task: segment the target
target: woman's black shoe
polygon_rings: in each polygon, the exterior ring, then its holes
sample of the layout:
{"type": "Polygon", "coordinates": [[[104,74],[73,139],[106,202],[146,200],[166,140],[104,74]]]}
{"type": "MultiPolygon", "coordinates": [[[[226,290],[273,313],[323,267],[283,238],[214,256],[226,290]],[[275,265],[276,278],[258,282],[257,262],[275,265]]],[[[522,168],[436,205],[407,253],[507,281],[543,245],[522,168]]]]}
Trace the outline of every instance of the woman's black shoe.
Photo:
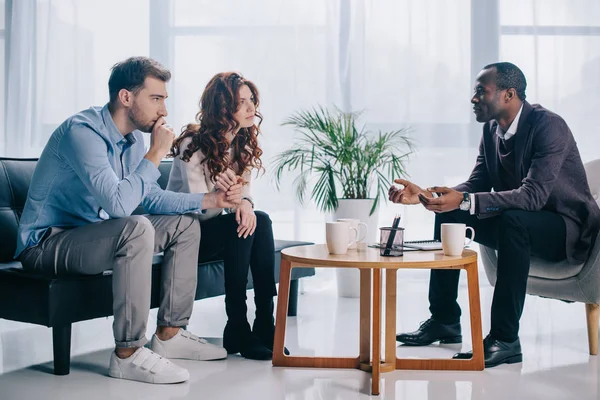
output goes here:
{"type": "Polygon", "coordinates": [[[268,360],[272,359],[272,350],[263,345],[261,341],[256,335],[251,332],[250,327],[248,323],[237,325],[232,324],[228,322],[224,330],[223,337],[223,347],[227,350],[228,354],[240,353],[245,358],[256,360],[268,360]]]}
{"type": "MultiPolygon", "coordinates": [[[[275,329],[274,325],[272,321],[268,323],[267,322],[263,323],[258,322],[255,320],[253,324],[252,331],[256,337],[258,337],[263,345],[267,348],[273,351],[274,343],[274,333],[275,329]]],[[[284,355],[291,355],[288,349],[284,347],[284,355]]]]}

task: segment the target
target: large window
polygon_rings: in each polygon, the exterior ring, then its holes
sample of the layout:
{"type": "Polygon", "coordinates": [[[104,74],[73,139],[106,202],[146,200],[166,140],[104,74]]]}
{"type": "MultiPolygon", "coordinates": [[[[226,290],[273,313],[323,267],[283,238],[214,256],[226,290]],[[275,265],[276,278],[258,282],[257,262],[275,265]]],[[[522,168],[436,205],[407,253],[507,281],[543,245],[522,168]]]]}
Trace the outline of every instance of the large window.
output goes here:
{"type": "Polygon", "coordinates": [[[178,128],[194,120],[202,90],[216,72],[238,71],[257,85],[261,96],[261,111],[264,116],[261,141],[267,173],[252,184],[259,208],[268,210],[275,224],[277,237],[290,239],[297,237],[310,238],[322,224],[323,216],[311,207],[302,210],[296,205],[290,185],[285,183],[282,191],[276,192],[270,178],[270,161],[277,152],[290,145],[293,133],[289,128],[279,126],[285,117],[300,108],[329,103],[328,93],[332,92],[327,80],[331,65],[328,58],[328,3],[320,0],[290,2],[278,0],[262,1],[260,5],[253,1],[171,0],[167,10],[161,14],[167,26],[165,30],[168,40],[165,63],[172,69],[173,77],[170,86],[169,121],[178,128]],[[298,223],[301,216],[303,223],[298,223]]]}
{"type": "Polygon", "coordinates": [[[528,100],[539,103],[561,115],[569,125],[576,139],[584,162],[598,157],[600,145],[600,123],[595,116],[600,108],[600,16],[600,3],[596,0],[526,0],[502,0],[500,4],[500,50],[501,58],[513,61],[522,68],[528,80],[528,100]],[[520,12],[513,12],[518,8],[520,12]]]}
{"type": "MultiPolygon", "coordinates": [[[[102,105],[108,100],[107,81],[111,65],[132,55],[148,55],[159,60],[174,72],[169,86],[168,120],[177,130],[195,119],[199,98],[208,80],[217,72],[237,70],[256,83],[261,93],[261,110],[264,116],[262,144],[267,174],[256,181],[254,187],[258,207],[270,211],[278,238],[324,241],[323,216],[313,205],[300,206],[294,197],[291,175],[277,192],[270,176],[273,156],[291,145],[294,134],[290,128],[280,126],[285,117],[298,110],[319,104],[363,112],[362,122],[375,131],[411,127],[418,150],[407,166],[412,179],[423,186],[456,184],[466,179],[474,163],[482,126],[474,121],[469,103],[474,76],[485,63],[506,59],[522,67],[529,81],[528,101],[539,102],[563,116],[573,131],[585,161],[597,157],[599,121],[594,115],[600,106],[600,3],[596,0],[433,0],[427,1],[403,0],[352,1],[342,0],[110,0],[99,2],[71,0],[0,1],[0,54],[4,54],[7,31],[4,16],[4,3],[23,9],[24,5],[37,4],[33,11],[12,15],[17,22],[31,28],[36,35],[10,38],[16,42],[10,57],[25,61],[5,73],[6,58],[0,65],[0,93],[5,93],[6,74],[14,74],[8,81],[30,83],[19,95],[19,101],[4,102],[6,96],[0,96],[0,117],[16,128],[5,135],[0,130],[1,144],[10,143],[10,149],[0,147],[1,155],[38,156],[53,129],[70,115],[92,105],[102,105]],[[29,73],[28,79],[12,79],[29,73]]],[[[434,216],[420,207],[407,207],[402,211],[409,238],[430,236],[434,216]]],[[[388,223],[400,207],[394,205],[382,208],[381,224],[388,223]]]]}
{"type": "MultiPolygon", "coordinates": [[[[385,131],[410,127],[418,150],[407,165],[411,179],[423,186],[458,184],[467,177],[473,165],[476,141],[470,140],[471,128],[470,94],[472,85],[470,73],[471,53],[471,0],[440,1],[378,0],[353,8],[351,16],[351,78],[348,82],[352,109],[365,110],[365,119],[371,129],[385,131]]],[[[432,234],[434,215],[420,207],[401,207],[389,204],[382,209],[380,220],[382,225],[391,223],[394,214],[401,211],[408,238],[429,238],[432,234]]]]}
{"type": "Polygon", "coordinates": [[[149,8],[147,3],[136,0],[107,0],[100,2],[84,2],[73,0],[56,1],[44,0],[38,2],[36,19],[35,56],[36,69],[34,90],[35,107],[33,111],[33,124],[35,128],[31,144],[33,156],[37,156],[52,132],[62,121],[72,114],[93,105],[104,105],[108,100],[108,89],[107,85],[111,65],[132,55],[148,55],[149,8]]]}

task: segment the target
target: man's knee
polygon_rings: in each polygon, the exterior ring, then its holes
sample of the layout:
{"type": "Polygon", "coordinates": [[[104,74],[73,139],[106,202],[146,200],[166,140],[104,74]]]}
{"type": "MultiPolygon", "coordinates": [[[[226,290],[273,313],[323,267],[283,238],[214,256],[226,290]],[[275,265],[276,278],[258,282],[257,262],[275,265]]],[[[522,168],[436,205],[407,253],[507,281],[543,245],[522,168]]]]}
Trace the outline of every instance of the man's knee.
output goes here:
{"type": "Polygon", "coordinates": [[[200,224],[198,218],[191,215],[182,215],[178,217],[180,217],[179,228],[180,231],[187,236],[193,239],[196,239],[199,243],[201,234],[200,224]]]}
{"type": "Polygon", "coordinates": [[[519,210],[507,210],[502,213],[500,217],[501,225],[501,230],[516,230],[514,229],[520,230],[524,228],[522,221],[523,212],[524,214],[527,211],[519,210]]]}
{"type": "Polygon", "coordinates": [[[134,243],[138,246],[141,246],[152,251],[154,246],[155,230],[150,220],[143,216],[139,215],[132,215],[132,216],[120,218],[124,224],[122,234],[125,239],[125,242],[134,243]]]}
{"type": "Polygon", "coordinates": [[[442,213],[436,213],[435,218],[435,224],[448,223],[463,223],[465,218],[463,218],[469,214],[464,211],[458,210],[454,210],[454,211],[442,213]]]}
{"type": "MultiPolygon", "coordinates": [[[[527,228],[523,221],[524,214],[529,212],[521,210],[507,210],[500,215],[498,233],[498,244],[499,258],[505,259],[509,253],[512,257],[519,252],[521,253],[520,259],[522,259],[530,254],[530,240],[527,228]]],[[[498,269],[503,270],[515,268],[522,263],[513,263],[498,264],[498,269]]]]}
{"type": "Polygon", "coordinates": [[[124,221],[127,228],[128,226],[131,230],[139,235],[151,236],[154,238],[155,230],[150,220],[145,217],[141,215],[133,215],[131,216],[122,218],[124,221]]]}
{"type": "Polygon", "coordinates": [[[456,210],[451,212],[441,213],[436,213],[435,217],[434,234],[434,239],[441,240],[441,224],[446,223],[464,223],[464,217],[466,213],[460,210],[456,210]]]}

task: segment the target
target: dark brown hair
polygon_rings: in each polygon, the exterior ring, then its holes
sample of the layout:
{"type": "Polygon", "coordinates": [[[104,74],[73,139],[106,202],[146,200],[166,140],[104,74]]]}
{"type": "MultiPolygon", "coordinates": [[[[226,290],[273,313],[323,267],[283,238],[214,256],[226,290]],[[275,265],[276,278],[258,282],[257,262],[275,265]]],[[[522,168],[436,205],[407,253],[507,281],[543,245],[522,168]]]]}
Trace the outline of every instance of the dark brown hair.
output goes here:
{"type": "Polygon", "coordinates": [[[188,162],[193,154],[197,151],[201,151],[205,157],[202,162],[208,165],[211,180],[215,181],[215,177],[230,167],[237,166],[236,174],[240,174],[253,168],[262,170],[262,162],[260,158],[263,152],[258,143],[257,139],[262,121],[262,115],[258,112],[259,102],[259,92],[255,85],[240,74],[235,72],[224,72],[216,75],[209,81],[201,97],[200,104],[200,109],[196,116],[196,123],[189,124],[183,128],[180,136],[174,141],[170,156],[175,157],[181,153],[183,161],[188,162]],[[251,91],[256,109],[256,116],[260,121],[248,128],[240,128],[231,143],[232,149],[230,160],[226,155],[229,146],[225,136],[227,132],[234,131],[240,126],[233,117],[240,105],[239,90],[245,84],[251,91]],[[182,142],[190,136],[192,140],[185,150],[180,148],[182,142]]]}
{"type": "Polygon", "coordinates": [[[143,88],[145,79],[149,76],[156,78],[164,82],[168,82],[171,77],[170,71],[157,61],[146,57],[131,57],[114,65],[111,70],[111,74],[108,82],[110,101],[112,104],[117,99],[119,91],[123,89],[136,93],[143,88]]]}

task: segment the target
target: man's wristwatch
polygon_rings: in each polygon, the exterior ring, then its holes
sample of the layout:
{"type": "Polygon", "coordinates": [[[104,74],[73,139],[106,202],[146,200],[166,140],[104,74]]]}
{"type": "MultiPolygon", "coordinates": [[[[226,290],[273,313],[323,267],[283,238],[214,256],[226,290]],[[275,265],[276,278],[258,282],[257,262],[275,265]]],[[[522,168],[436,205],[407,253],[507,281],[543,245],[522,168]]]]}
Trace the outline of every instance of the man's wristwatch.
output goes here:
{"type": "Polygon", "coordinates": [[[249,202],[251,205],[253,210],[255,206],[253,200],[248,197],[242,197],[241,201],[242,200],[245,200],[249,202]]]}
{"type": "Polygon", "coordinates": [[[463,192],[463,199],[459,206],[459,209],[463,211],[470,211],[471,206],[471,202],[469,193],[467,192],[463,192]]]}

